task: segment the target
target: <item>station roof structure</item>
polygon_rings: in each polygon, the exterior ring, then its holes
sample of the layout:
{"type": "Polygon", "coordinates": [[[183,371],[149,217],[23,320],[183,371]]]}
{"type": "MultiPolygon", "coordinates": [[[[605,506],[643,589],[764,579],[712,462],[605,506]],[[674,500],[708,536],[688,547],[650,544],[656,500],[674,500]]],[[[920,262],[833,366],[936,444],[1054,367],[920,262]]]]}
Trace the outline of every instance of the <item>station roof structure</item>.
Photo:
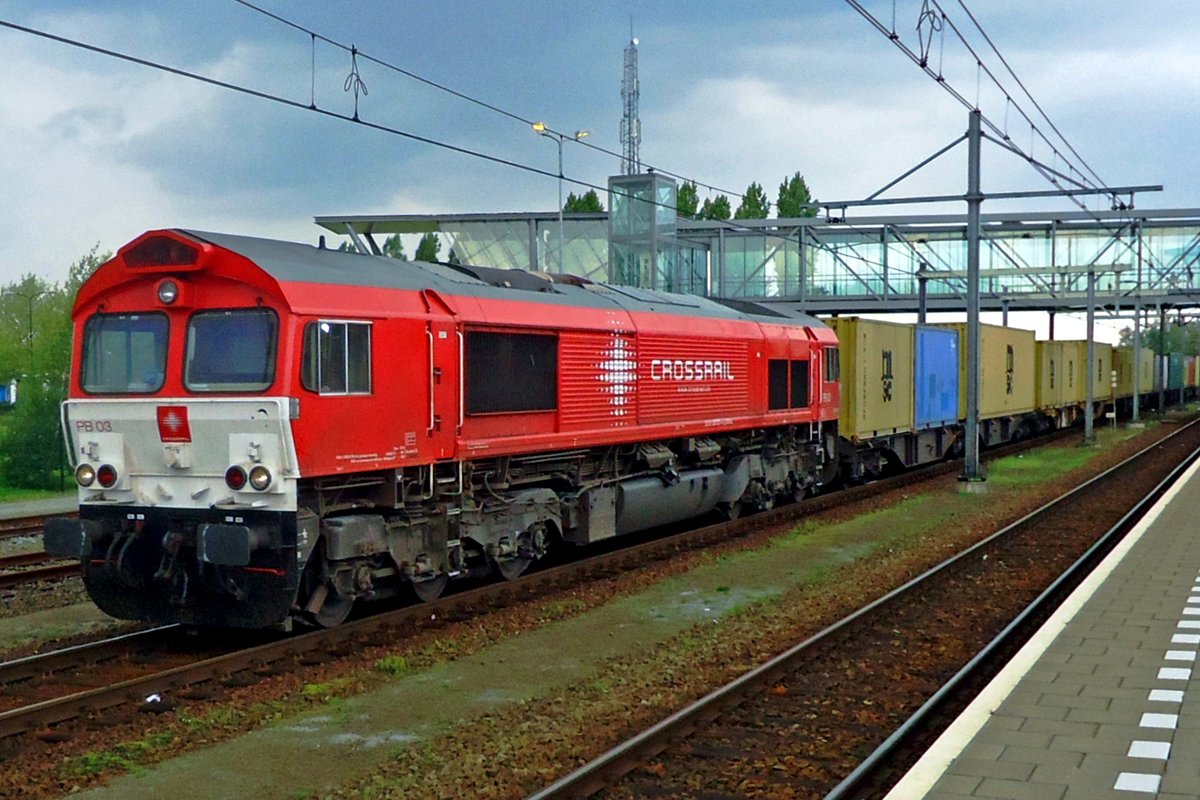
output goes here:
{"type": "MultiPolygon", "coordinates": [[[[718,221],[678,219],[679,267],[703,274],[706,293],[712,297],[784,303],[808,313],[884,313],[917,311],[923,283],[929,311],[959,311],[965,307],[966,214],[797,218],[718,221]]],[[[1111,311],[1141,307],[1200,307],[1200,209],[1121,210],[1113,211],[1022,212],[982,214],[981,305],[986,310],[1078,310],[1085,307],[1089,275],[1095,276],[1096,304],[1111,311]]],[[[337,235],[352,230],[376,247],[375,236],[437,232],[462,263],[557,272],[558,212],[419,215],[321,216],[315,222],[337,235]]],[[[607,213],[563,213],[563,272],[599,281],[608,281],[609,234],[607,213]]],[[[695,286],[695,281],[679,280],[680,286],[695,286]]],[[[644,287],[672,290],[675,286],[644,287]]]]}

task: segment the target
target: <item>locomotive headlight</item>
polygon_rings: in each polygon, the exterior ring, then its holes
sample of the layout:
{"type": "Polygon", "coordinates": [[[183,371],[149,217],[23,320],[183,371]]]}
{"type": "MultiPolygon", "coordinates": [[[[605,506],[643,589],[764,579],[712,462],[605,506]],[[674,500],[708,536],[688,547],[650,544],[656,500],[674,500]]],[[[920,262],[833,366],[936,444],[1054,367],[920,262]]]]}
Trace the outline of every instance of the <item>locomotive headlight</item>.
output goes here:
{"type": "Polygon", "coordinates": [[[241,466],[233,465],[226,470],[225,477],[225,481],[228,487],[236,491],[244,488],[247,482],[247,473],[241,466]]]}
{"type": "Polygon", "coordinates": [[[266,467],[262,465],[257,465],[250,470],[249,475],[249,483],[255,490],[262,491],[266,490],[271,485],[272,477],[270,470],[266,467]]]}
{"type": "Polygon", "coordinates": [[[174,280],[166,279],[159,283],[157,291],[157,296],[160,302],[166,305],[172,304],[179,297],[179,286],[174,280]]]}
{"type": "Polygon", "coordinates": [[[118,473],[115,467],[109,464],[102,464],[96,471],[96,479],[103,488],[111,488],[118,482],[118,473]]]}
{"type": "Polygon", "coordinates": [[[88,487],[92,485],[96,478],[96,471],[90,464],[84,463],[79,465],[75,472],[75,477],[78,484],[83,487],[88,487]]]}

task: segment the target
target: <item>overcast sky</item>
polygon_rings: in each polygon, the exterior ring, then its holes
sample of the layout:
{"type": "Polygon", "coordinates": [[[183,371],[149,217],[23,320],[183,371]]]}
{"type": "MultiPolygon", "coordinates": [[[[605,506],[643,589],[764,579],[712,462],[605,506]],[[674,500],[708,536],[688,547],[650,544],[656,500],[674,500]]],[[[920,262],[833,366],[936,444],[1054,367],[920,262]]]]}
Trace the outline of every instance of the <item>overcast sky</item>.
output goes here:
{"type": "MultiPolygon", "coordinates": [[[[639,39],[643,162],[737,193],[756,179],[773,201],[781,179],[799,170],[820,199],[848,199],[868,195],[964,132],[968,113],[842,0],[739,3],[625,2],[291,2],[259,0],[259,5],[317,33],[527,119],[540,119],[560,131],[590,130],[592,144],[620,152],[622,52],[632,33],[639,39]]],[[[0,27],[0,197],[0,282],[31,272],[55,281],[94,244],[109,252],[151,228],[185,227],[316,242],[315,215],[553,210],[557,181],[328,117],[254,98],[0,27]]],[[[1191,1],[971,0],[967,4],[1047,115],[1108,185],[1163,183],[1165,192],[1138,197],[1140,208],[1200,207],[1200,172],[1195,154],[1200,110],[1200,6],[1191,1]]],[[[353,97],[342,89],[352,65],[345,53],[229,0],[90,2],[0,0],[0,18],[343,114],[353,114],[353,97]]],[[[360,117],[368,121],[554,173],[557,149],[524,125],[361,59],[360,117]]],[[[965,185],[965,150],[960,147],[890,193],[896,195],[961,193],[965,185]]],[[[987,145],[983,165],[984,191],[1052,188],[1019,159],[987,145]]],[[[1036,157],[1063,166],[984,80],[978,95],[983,111],[1036,157]]],[[[935,39],[929,58],[971,102],[977,95],[975,61],[949,36],[935,39]]],[[[566,176],[599,185],[619,169],[617,158],[566,143],[566,176]]],[[[890,26],[915,49],[920,0],[869,0],[863,4],[890,26]]],[[[967,32],[971,23],[955,0],[941,0],[955,22],[967,32]]],[[[1070,210],[1069,201],[1051,200],[1023,207],[1070,210]]],[[[927,212],[962,213],[961,203],[927,212]]],[[[984,212],[1015,208],[994,200],[984,212]]]]}

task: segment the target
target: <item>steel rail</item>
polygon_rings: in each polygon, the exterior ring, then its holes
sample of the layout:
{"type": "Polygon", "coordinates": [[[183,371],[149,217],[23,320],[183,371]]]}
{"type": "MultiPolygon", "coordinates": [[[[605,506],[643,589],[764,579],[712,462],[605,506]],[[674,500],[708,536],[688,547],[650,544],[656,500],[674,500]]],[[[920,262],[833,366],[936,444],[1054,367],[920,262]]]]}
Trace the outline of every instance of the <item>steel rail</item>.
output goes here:
{"type": "Polygon", "coordinates": [[[1200,424],[1200,419],[1195,419],[1077,487],[1054,499],[1009,525],[947,559],[727,684],[717,689],[585,764],[552,784],[529,796],[526,800],[556,800],[560,798],[586,797],[613,783],[633,768],[665,750],[671,742],[692,732],[742,699],[751,689],[775,679],[789,671],[789,665],[814,645],[827,639],[918,586],[931,577],[966,559],[997,540],[1024,526],[1031,520],[1088,487],[1108,477],[1194,425],[1200,424]]]}
{"type": "MultiPolygon", "coordinates": [[[[0,713],[0,740],[130,702],[137,702],[154,693],[168,699],[171,693],[190,685],[228,679],[235,674],[257,669],[264,670],[282,660],[303,660],[305,653],[326,653],[329,660],[350,649],[345,645],[376,637],[379,632],[443,626],[466,614],[482,613],[577,584],[579,580],[615,574],[767,528],[784,525],[843,504],[892,490],[956,470],[955,462],[940,462],[905,473],[896,479],[879,481],[828,494],[751,516],[657,538],[650,541],[527,574],[517,581],[494,583],[449,595],[433,602],[406,607],[346,623],[332,629],[312,631],[277,641],[208,658],[200,662],[126,680],[117,684],[76,693],[0,713]]],[[[996,453],[1016,451],[1046,443],[1045,438],[996,449],[996,453]]]]}
{"type": "MultiPolygon", "coordinates": [[[[51,580],[60,580],[80,575],[81,568],[78,562],[59,564],[0,574],[0,588],[8,588],[38,581],[51,580]]],[[[43,555],[37,563],[43,563],[48,559],[43,555]]]]}
{"type": "Polygon", "coordinates": [[[103,659],[106,651],[112,651],[116,648],[160,636],[167,632],[180,629],[179,625],[167,625],[128,633],[98,641],[79,644],[44,653],[27,656],[0,663],[0,684],[12,684],[32,676],[58,672],[80,663],[93,663],[103,659]]]}
{"type": "MultiPolygon", "coordinates": [[[[1090,573],[1096,566],[1200,456],[1200,447],[1193,451],[1049,586],[882,743],[849,775],[825,796],[825,800],[843,800],[862,788],[893,754],[920,732],[920,727],[944,707],[961,687],[979,674],[983,666],[996,654],[1011,644],[1038,617],[1060,604],[1063,590],[1076,584],[1079,578],[1090,573]]],[[[1080,491],[1093,482],[1095,477],[1072,492],[1080,491]]],[[[1194,422],[1171,434],[1177,436],[1194,422]]]]}

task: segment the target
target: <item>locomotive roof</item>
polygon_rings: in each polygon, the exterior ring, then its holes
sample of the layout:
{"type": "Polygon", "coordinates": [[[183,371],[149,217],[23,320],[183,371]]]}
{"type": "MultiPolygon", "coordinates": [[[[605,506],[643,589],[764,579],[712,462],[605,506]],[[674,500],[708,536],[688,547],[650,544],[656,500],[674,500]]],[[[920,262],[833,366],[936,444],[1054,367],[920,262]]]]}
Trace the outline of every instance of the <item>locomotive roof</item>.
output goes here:
{"type": "Polygon", "coordinates": [[[444,294],[488,298],[513,298],[513,292],[520,292],[522,301],[602,308],[616,306],[632,312],[650,312],[733,319],[753,319],[758,322],[825,328],[826,324],[816,318],[784,307],[771,307],[745,300],[717,301],[703,297],[596,283],[572,276],[552,276],[524,271],[415,261],[402,262],[388,257],[344,252],[298,243],[218,233],[182,230],[185,236],[217,246],[247,258],[281,284],[294,282],[410,290],[433,289],[444,294]]]}

